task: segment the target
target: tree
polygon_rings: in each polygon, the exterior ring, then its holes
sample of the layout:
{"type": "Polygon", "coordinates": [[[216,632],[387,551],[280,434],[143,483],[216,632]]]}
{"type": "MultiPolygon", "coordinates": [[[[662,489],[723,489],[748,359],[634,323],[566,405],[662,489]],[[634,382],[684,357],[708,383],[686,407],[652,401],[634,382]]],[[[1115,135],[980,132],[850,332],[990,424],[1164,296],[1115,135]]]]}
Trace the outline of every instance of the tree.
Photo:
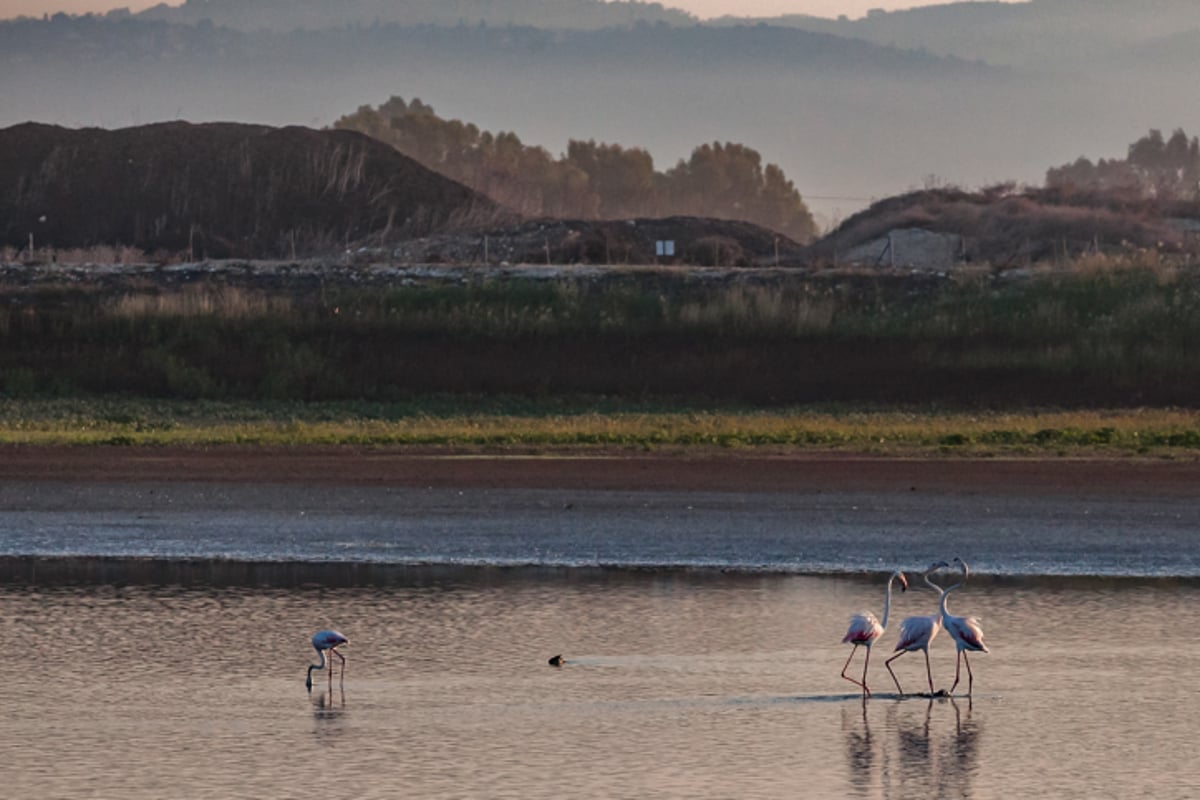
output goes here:
{"type": "Polygon", "coordinates": [[[627,149],[615,144],[597,144],[594,140],[584,141],[570,140],[565,162],[587,175],[589,184],[597,199],[597,216],[606,219],[654,215],[657,206],[655,172],[652,158],[646,150],[636,148],[627,149]]]}
{"type": "Polygon", "coordinates": [[[703,216],[745,221],[762,225],[803,242],[815,236],[815,224],[799,193],[776,164],[763,165],[759,152],[740,144],[715,142],[695,148],[690,158],[665,173],[655,171],[653,159],[646,150],[587,140],[569,140],[566,155],[556,158],[543,148],[524,144],[516,133],[480,131],[474,124],[440,118],[432,107],[415,98],[410,102],[394,96],[377,108],[364,106],[334,122],[334,127],[356,130],[390,144],[404,154],[524,215],[609,219],[633,217],[682,215],[703,216]]]}
{"type": "Polygon", "coordinates": [[[1164,200],[1200,200],[1200,141],[1195,137],[1189,138],[1183,129],[1176,129],[1168,139],[1158,130],[1153,130],[1130,145],[1125,160],[1100,160],[1096,163],[1081,157],[1073,163],[1048,170],[1046,180],[1047,188],[1124,193],[1143,198],[1156,198],[1164,200]]]}

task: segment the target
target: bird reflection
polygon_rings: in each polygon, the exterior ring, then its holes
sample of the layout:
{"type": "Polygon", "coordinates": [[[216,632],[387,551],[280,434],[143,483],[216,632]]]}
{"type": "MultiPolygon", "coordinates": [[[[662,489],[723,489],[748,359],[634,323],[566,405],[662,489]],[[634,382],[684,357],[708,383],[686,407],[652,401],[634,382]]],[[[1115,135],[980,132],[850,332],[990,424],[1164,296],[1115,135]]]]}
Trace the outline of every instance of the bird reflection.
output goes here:
{"type": "Polygon", "coordinates": [[[977,771],[979,759],[978,755],[980,727],[978,721],[972,719],[973,705],[969,697],[964,711],[953,698],[949,702],[955,712],[955,729],[953,737],[948,740],[946,750],[947,765],[942,771],[942,794],[962,796],[970,791],[971,782],[977,771]]]}
{"type": "Polygon", "coordinates": [[[881,787],[885,796],[919,793],[938,797],[965,796],[972,793],[972,784],[978,768],[982,724],[973,717],[973,705],[968,701],[964,706],[952,698],[931,698],[924,703],[902,702],[889,703],[884,710],[884,724],[872,731],[869,706],[874,704],[878,722],[879,704],[864,703],[862,709],[844,709],[842,723],[850,783],[858,788],[881,787]]]}
{"type": "Polygon", "coordinates": [[[328,692],[322,691],[311,697],[314,721],[313,733],[318,743],[325,746],[333,746],[346,732],[346,707],[344,690],[334,690],[328,692]]]}
{"type": "Polygon", "coordinates": [[[914,720],[910,717],[898,722],[896,731],[899,749],[903,765],[920,770],[926,768],[932,757],[930,738],[930,728],[933,706],[932,697],[925,705],[923,719],[914,720]]]}
{"type": "Polygon", "coordinates": [[[868,706],[867,696],[862,697],[861,716],[847,707],[843,709],[842,725],[846,740],[846,750],[851,782],[857,785],[869,785],[875,772],[875,744],[873,743],[867,710],[868,706]]]}
{"type": "Polygon", "coordinates": [[[320,692],[311,699],[314,707],[314,716],[318,719],[331,719],[340,716],[345,710],[345,694],[343,689],[329,692],[320,692]]]}

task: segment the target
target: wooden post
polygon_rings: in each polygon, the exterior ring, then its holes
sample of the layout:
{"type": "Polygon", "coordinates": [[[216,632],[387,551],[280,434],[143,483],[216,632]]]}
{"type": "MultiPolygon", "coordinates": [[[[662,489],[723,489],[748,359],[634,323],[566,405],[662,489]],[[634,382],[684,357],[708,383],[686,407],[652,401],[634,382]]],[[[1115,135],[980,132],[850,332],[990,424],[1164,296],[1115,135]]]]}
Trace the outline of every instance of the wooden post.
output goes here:
{"type": "Polygon", "coordinates": [[[484,263],[486,266],[489,262],[489,240],[487,235],[485,235],[483,244],[484,244],[484,263]]]}
{"type": "Polygon", "coordinates": [[[544,246],[546,258],[546,262],[547,266],[551,266],[551,258],[549,245],[548,238],[544,238],[544,246]]]}

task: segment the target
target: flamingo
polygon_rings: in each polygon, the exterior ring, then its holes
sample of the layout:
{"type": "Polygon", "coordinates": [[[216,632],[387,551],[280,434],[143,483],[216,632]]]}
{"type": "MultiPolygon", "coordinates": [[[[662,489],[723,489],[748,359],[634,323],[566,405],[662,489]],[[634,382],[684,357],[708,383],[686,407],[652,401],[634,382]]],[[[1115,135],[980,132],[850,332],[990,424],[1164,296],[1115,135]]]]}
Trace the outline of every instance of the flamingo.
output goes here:
{"type": "MultiPolygon", "coordinates": [[[[344,681],[345,657],[335,649],[341,645],[348,643],[348,639],[342,634],[333,630],[322,630],[314,634],[311,641],[313,646],[317,651],[320,658],[320,663],[309,665],[306,680],[306,688],[311,691],[312,683],[311,674],[314,669],[323,670],[326,665],[325,651],[327,650],[341,660],[342,668],[341,677],[344,681]]],[[[331,685],[332,679],[332,660],[329,660],[329,679],[331,685]]]]}
{"type": "MultiPolygon", "coordinates": [[[[891,662],[907,652],[923,651],[925,655],[930,696],[934,696],[934,691],[928,649],[941,628],[942,623],[939,613],[927,616],[912,616],[901,621],[899,640],[895,648],[895,654],[885,661],[885,666],[891,675],[900,695],[904,693],[894,672],[891,667],[891,662]]],[[[941,588],[932,582],[929,576],[936,570],[950,566],[945,562],[935,562],[922,575],[926,584],[940,593],[942,592],[941,588]]]]}
{"type": "Polygon", "coordinates": [[[940,602],[940,612],[943,626],[955,642],[957,651],[955,681],[950,690],[952,694],[960,680],[960,673],[962,662],[966,662],[968,674],[968,697],[970,697],[973,689],[973,677],[966,651],[989,652],[983,640],[983,633],[979,620],[974,617],[961,617],[950,614],[947,609],[947,598],[950,593],[964,585],[969,574],[968,565],[956,556],[953,561],[962,570],[962,581],[943,590],[940,602]]]}
{"type": "Polygon", "coordinates": [[[908,584],[907,579],[902,571],[895,571],[890,576],[887,583],[884,609],[882,621],[878,620],[870,611],[864,611],[854,615],[851,619],[849,628],[842,641],[844,643],[853,643],[853,648],[842,670],[841,677],[861,687],[866,697],[872,696],[866,682],[871,645],[885,633],[889,616],[893,582],[899,578],[901,591],[906,591],[908,584]],[[866,648],[862,678],[861,682],[847,675],[846,672],[857,650],[860,645],[866,648]]]}

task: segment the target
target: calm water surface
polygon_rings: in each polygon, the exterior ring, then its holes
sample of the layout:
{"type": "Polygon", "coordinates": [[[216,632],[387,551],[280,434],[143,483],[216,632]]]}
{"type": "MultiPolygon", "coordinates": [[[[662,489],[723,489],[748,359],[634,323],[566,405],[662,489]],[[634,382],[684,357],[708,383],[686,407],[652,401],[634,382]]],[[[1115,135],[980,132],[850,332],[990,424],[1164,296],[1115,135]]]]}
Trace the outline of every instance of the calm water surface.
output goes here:
{"type": "MultiPolygon", "coordinates": [[[[955,596],[955,611],[981,616],[992,653],[975,655],[975,697],[897,699],[881,662],[896,629],[877,647],[870,682],[880,695],[864,703],[838,675],[849,648],[839,644],[849,615],[862,607],[882,611],[882,581],[847,577],[561,570],[555,574],[464,570],[460,575],[368,589],[58,586],[0,586],[7,656],[0,736],[6,796],[48,798],[518,797],[522,798],[779,797],[1194,797],[1200,794],[1195,738],[1200,728],[1200,695],[1192,684],[1200,646],[1191,629],[1200,586],[1192,580],[1024,578],[974,581],[955,596]],[[344,689],[320,676],[311,695],[303,687],[312,631],[334,625],[350,637],[344,689]],[[562,669],[545,663],[556,652],[570,660],[562,669]]],[[[933,646],[934,679],[943,687],[953,679],[954,649],[944,635],[933,646]]],[[[925,672],[919,655],[905,655],[894,664],[905,688],[919,689],[925,672]]],[[[894,615],[933,612],[933,592],[898,595],[894,615]]]]}

